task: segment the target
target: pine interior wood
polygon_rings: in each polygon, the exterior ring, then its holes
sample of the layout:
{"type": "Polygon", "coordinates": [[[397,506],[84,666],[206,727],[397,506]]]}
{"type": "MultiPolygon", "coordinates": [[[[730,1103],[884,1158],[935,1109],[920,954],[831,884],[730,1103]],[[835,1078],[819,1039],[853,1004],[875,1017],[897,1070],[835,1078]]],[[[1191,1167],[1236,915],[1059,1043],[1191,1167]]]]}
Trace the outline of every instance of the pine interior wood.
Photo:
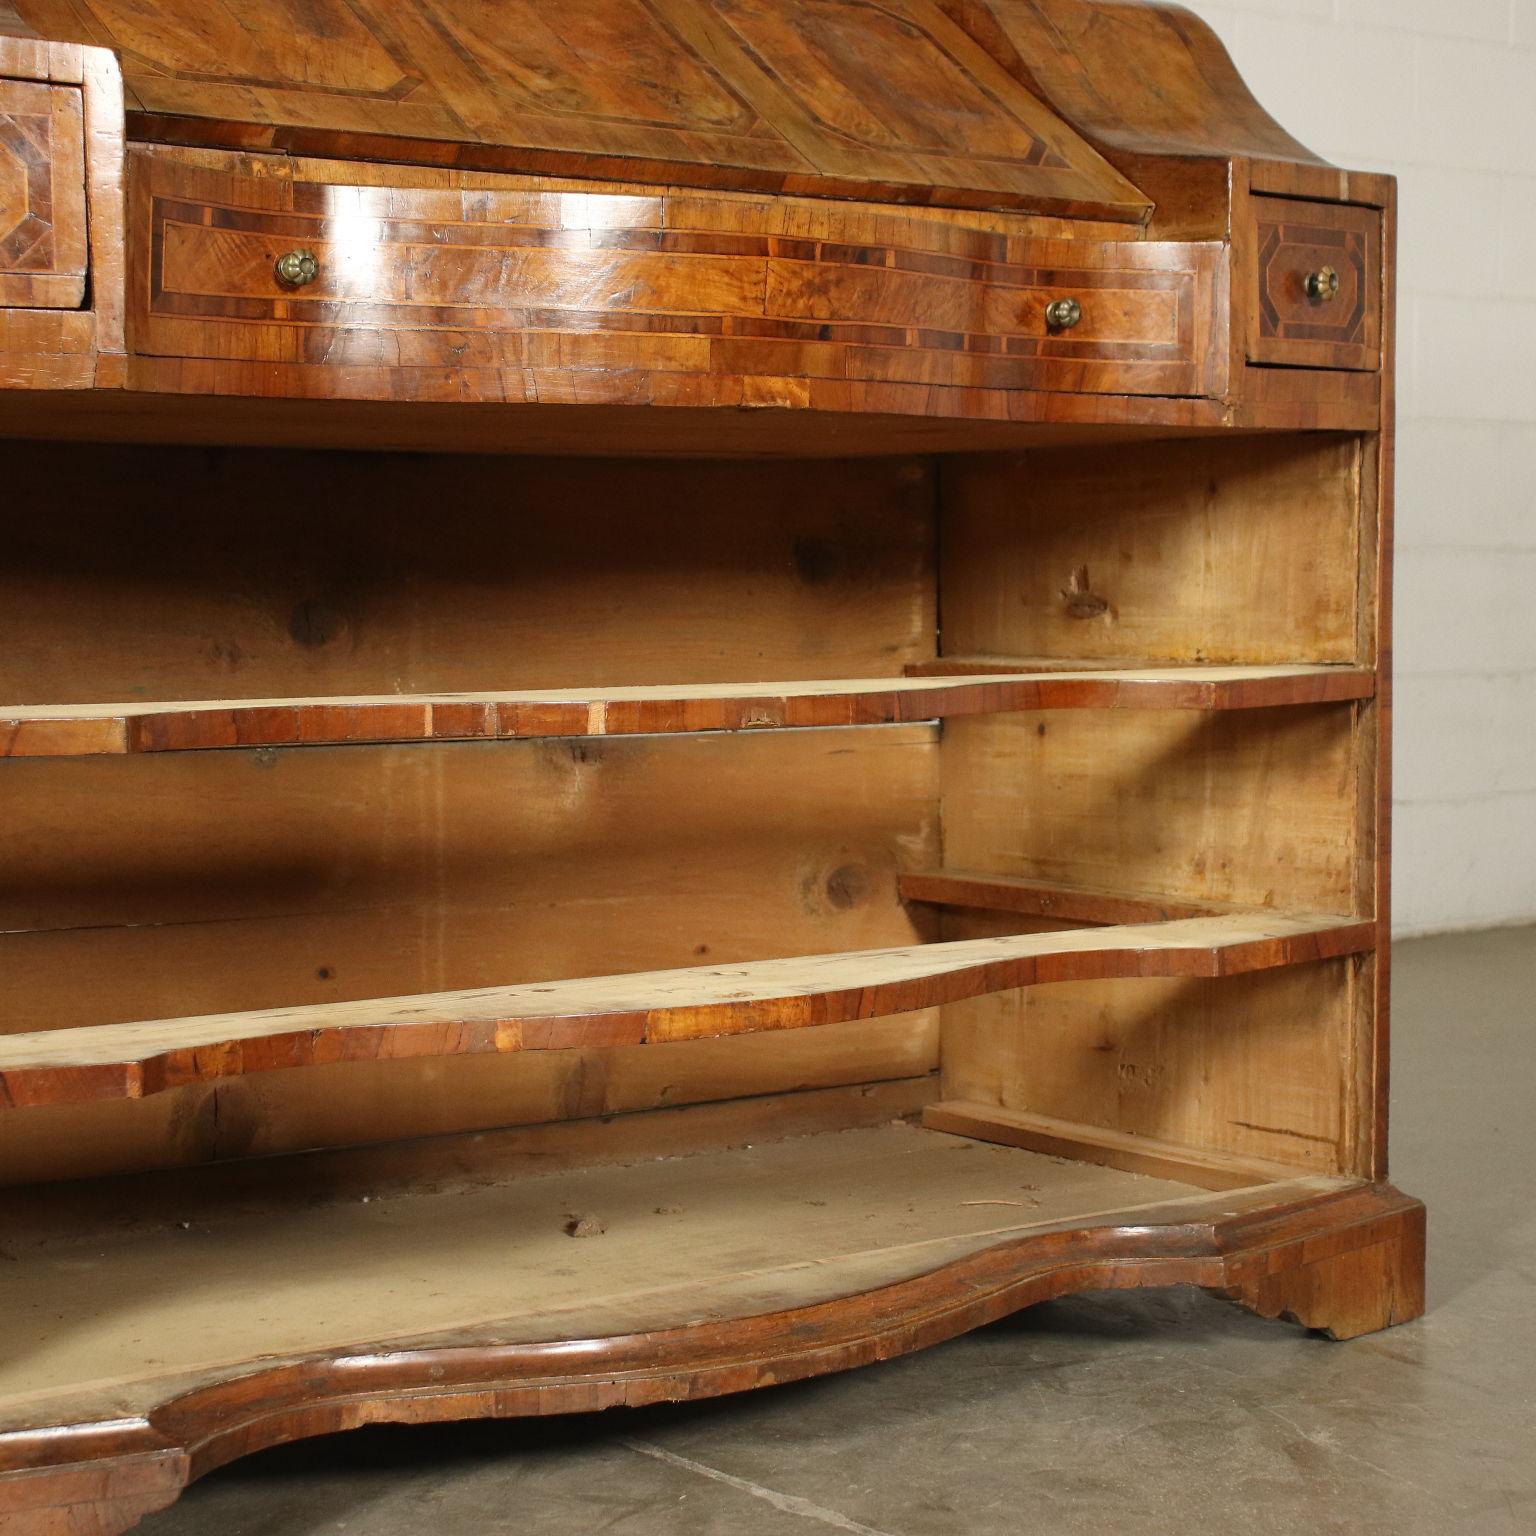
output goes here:
{"type": "MultiPolygon", "coordinates": [[[[1002,1110],[1226,1157],[1248,1164],[1280,1164],[1300,1172],[1353,1173],[1368,1159],[1372,1131],[1360,1090],[1371,1040],[1360,1021],[1374,966],[1370,960],[1348,957],[1212,979],[1190,976],[1129,982],[1092,980],[988,994],[946,1005],[941,1018],[941,1100],[998,1106],[1002,1110]]],[[[944,913],[944,942],[966,942],[1027,929],[1058,933],[1070,919],[981,911],[944,913]]]]}
{"type": "MultiPolygon", "coordinates": [[[[781,731],[716,736],[348,747],[5,762],[11,836],[0,872],[0,930],[6,985],[0,1032],[23,1013],[29,1030],[162,1018],[918,943],[936,932],[896,896],[898,861],[937,859],[937,727],[913,724],[849,733],[781,731]]],[[[407,1136],[861,1080],[912,1075],[937,1068],[936,1017],[920,1014],[886,1022],[780,1035],[771,1059],[748,1038],[672,1046],[654,1062],[635,1060],[655,1048],[342,1064],[178,1089],[142,1103],[67,1107],[0,1116],[0,1168],[7,1179],[48,1178],[407,1136]]]]}
{"type": "Polygon", "coordinates": [[[313,1433],[401,1416],[410,1421],[565,1411],[711,1395],[881,1358],[939,1340],[1088,1281],[1113,1287],[1197,1283],[1272,1317],[1287,1312],[1342,1339],[1407,1318],[1422,1304],[1423,1209],[1387,1187],[1311,1177],[1208,1193],[1196,1183],[1124,1173],[897,1125],[630,1165],[449,1185],[418,1183],[278,1214],[269,1201],[245,1202],[238,1182],[134,1190],[138,1219],[92,1220],[91,1201],[66,1198],[77,1236],[27,1232],[25,1281],[14,1289],[24,1336],[37,1342],[0,1377],[0,1484],[12,1524],[56,1532],[60,1516],[126,1527],[229,1458],[284,1439],[299,1408],[313,1433]],[[133,1330],[160,1315],[169,1322],[165,1351],[147,1367],[133,1330]],[[387,1274],[370,1261],[382,1241],[400,1256],[387,1274]],[[185,1290],[190,1248],[198,1249],[198,1285],[185,1290]],[[61,1437],[59,1426],[84,1420],[91,1434],[61,1437]],[[156,1219],[170,1195],[181,1221],[156,1219]],[[74,1327],[56,1326],[62,1297],[74,1327]],[[574,1358],[565,1337],[587,1339],[574,1358]]]}
{"type": "Polygon", "coordinates": [[[1101,659],[1128,657],[1194,663],[1358,662],[1359,504],[1360,444],[1346,436],[1279,434],[1267,437],[1130,445],[1114,455],[1052,448],[1013,458],[977,456],[945,462],[941,520],[943,655],[1046,655],[1101,659]]]}
{"type": "Polygon", "coordinates": [[[1260,109],[1207,26],[1163,0],[596,0],[482,16],[472,1],[0,0],[0,138],[28,118],[27,176],[0,150],[0,210],[33,244],[0,233],[0,432],[8,515],[0,552],[0,1315],[0,1525],[8,1536],[118,1536],[213,1466],[266,1445],[367,1422],[526,1415],[705,1397],[890,1358],[1048,1298],[1098,1286],[1192,1284],[1346,1339],[1423,1311],[1424,1210],[1387,1180],[1394,182],[1325,164],[1260,109]],[[293,249],[318,258],[313,282],[285,287],[275,263],[293,249]],[[1331,306],[1305,292],[1320,263],[1341,274],[1331,306]]]}
{"type": "Polygon", "coordinates": [[[275,1196],[266,1172],[317,1149],[351,1149],[373,1170],[384,1146],[419,1147],[423,1137],[498,1145],[510,1126],[582,1131],[587,1161],[608,1161],[633,1149],[625,1128],[658,1121],[643,1156],[663,1155],[688,1139],[677,1115],[717,1113],[728,1118],[731,1134],[757,1138],[874,1123],[918,1111],[935,1096],[939,1061],[938,1010],[922,1013],[793,1032],[734,1036],[659,1045],[337,1064],[254,1074],[170,1091],[150,1099],[57,1105],[0,1118],[0,1163],[19,1188],[37,1188],[49,1198],[64,1182],[135,1169],[195,1169],[248,1164],[264,1172],[257,1182],[263,1199],[275,1196]]]}
{"type": "Polygon", "coordinates": [[[940,746],[946,860],[958,868],[1099,889],[1153,892],[1177,899],[1303,910],[1351,910],[1357,902],[1357,858],[1366,829],[1358,806],[1337,792],[1351,774],[1361,732],[1351,706],[1305,706],[1293,710],[1210,713],[1086,710],[971,717],[948,722],[940,746]],[[1028,797],[1016,793],[1023,782],[1033,785],[1028,797]]]}
{"type": "Polygon", "coordinates": [[[0,706],[0,756],[63,756],[370,742],[566,737],[873,725],[1015,711],[1065,708],[1248,709],[1369,698],[1375,679],[1366,669],[1299,667],[1104,670],[891,679],[847,679],[795,684],[704,684],[674,688],[636,687],[589,690],[537,690],[515,695],[395,695],[284,700],[194,701],[158,705],[0,706]]]}
{"type": "Polygon", "coordinates": [[[670,461],[284,451],[22,443],[0,448],[18,496],[67,500],[71,519],[20,521],[0,549],[0,698],[25,704],[464,692],[880,676],[935,654],[934,464],[911,454],[864,463],[717,460],[680,469],[670,461]]]}
{"type": "Polygon", "coordinates": [[[908,1012],[989,993],[1054,982],[1106,977],[1225,976],[1363,952],[1374,944],[1374,925],[1338,917],[1241,914],[1164,923],[778,960],[417,997],[39,1032],[13,1031],[0,1040],[0,1104],[17,1107],[114,1097],[140,1097],[188,1082],[337,1060],[644,1044],[820,1025],[908,1012]]]}

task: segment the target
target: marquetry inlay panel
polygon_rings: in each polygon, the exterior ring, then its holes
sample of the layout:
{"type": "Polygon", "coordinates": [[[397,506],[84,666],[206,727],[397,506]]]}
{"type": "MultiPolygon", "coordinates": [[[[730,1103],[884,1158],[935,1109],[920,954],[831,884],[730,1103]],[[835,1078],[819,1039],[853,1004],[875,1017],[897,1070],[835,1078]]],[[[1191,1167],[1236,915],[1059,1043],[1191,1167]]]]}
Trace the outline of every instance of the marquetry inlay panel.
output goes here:
{"type": "Polygon", "coordinates": [[[82,303],[86,265],[85,216],[85,172],[82,126],[82,99],[79,89],[36,82],[0,80],[0,307],[35,308],[76,308],[82,303]]]}
{"type": "Polygon", "coordinates": [[[1262,196],[1253,198],[1256,215],[1257,310],[1248,356],[1258,362],[1363,370],[1379,367],[1381,311],[1381,215],[1377,209],[1262,196]],[[1323,296],[1308,292],[1309,277],[1334,273],[1323,296]]]}
{"type": "MultiPolygon", "coordinates": [[[[1149,201],[931,0],[566,0],[556,7],[537,0],[268,0],[261,28],[250,27],[242,0],[16,0],[17,11],[40,35],[106,44],[120,52],[138,137],[180,136],[197,143],[196,119],[238,124],[245,147],[342,154],[403,160],[770,192],[791,191],[952,205],[1091,212],[1139,221],[1149,201]]],[[[231,143],[226,125],[213,142],[231,143]]]]}

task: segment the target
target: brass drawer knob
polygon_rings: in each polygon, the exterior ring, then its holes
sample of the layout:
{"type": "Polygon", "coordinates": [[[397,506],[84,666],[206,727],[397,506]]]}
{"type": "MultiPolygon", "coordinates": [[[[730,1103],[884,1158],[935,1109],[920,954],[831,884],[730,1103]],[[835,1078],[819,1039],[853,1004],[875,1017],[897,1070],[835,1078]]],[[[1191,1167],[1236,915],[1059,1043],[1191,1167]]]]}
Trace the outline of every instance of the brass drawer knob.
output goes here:
{"type": "Polygon", "coordinates": [[[1333,301],[1337,297],[1340,287],[1340,277],[1336,269],[1330,266],[1326,266],[1307,275],[1305,281],[1305,289],[1309,298],[1317,302],[1325,303],[1333,301]]]}
{"type": "Polygon", "coordinates": [[[302,249],[294,249],[285,253],[276,260],[275,270],[278,281],[287,286],[302,287],[312,283],[318,275],[319,267],[318,259],[312,252],[302,249]]]}
{"type": "Polygon", "coordinates": [[[1071,297],[1054,300],[1046,307],[1045,314],[1046,323],[1051,329],[1060,330],[1071,329],[1079,324],[1083,316],[1082,304],[1076,299],[1071,297]]]}

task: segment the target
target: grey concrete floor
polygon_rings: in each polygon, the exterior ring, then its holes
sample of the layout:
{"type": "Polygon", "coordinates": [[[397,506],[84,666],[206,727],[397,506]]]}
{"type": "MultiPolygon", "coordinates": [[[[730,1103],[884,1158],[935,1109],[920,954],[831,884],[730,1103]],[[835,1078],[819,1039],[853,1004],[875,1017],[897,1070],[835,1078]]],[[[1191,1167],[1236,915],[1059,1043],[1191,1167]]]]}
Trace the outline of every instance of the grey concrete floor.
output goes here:
{"type": "Polygon", "coordinates": [[[143,1523],[144,1536],[423,1536],[519,1532],[521,1536],[816,1536],[820,1530],[879,1536],[1080,1536],[1305,1533],[1536,1533],[1536,928],[1417,941],[1396,950],[1393,1177],[1430,1206],[1430,1310],[1424,1321],[1341,1346],[1255,1317],[1194,1291],[1094,1295],[1043,1305],[925,1353],[850,1374],[708,1403],[555,1421],[368,1430],[282,1448],[231,1466],[193,1487],[176,1507],[143,1523]]]}

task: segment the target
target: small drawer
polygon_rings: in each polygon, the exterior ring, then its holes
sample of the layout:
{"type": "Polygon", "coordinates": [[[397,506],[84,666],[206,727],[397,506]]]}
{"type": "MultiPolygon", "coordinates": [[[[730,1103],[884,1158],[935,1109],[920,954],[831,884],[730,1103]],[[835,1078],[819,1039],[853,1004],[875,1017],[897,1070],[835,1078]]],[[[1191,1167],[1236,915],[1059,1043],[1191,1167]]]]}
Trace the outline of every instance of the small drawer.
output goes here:
{"type": "Polygon", "coordinates": [[[0,79],[0,308],[77,309],[84,301],[86,263],[85,169],[82,94],[75,86],[0,79]]]}
{"type": "Polygon", "coordinates": [[[1382,223],[1379,209],[1260,195],[1252,199],[1255,216],[1255,311],[1250,317],[1248,356],[1253,363],[1371,371],[1381,364],[1381,301],[1382,223]]]}

